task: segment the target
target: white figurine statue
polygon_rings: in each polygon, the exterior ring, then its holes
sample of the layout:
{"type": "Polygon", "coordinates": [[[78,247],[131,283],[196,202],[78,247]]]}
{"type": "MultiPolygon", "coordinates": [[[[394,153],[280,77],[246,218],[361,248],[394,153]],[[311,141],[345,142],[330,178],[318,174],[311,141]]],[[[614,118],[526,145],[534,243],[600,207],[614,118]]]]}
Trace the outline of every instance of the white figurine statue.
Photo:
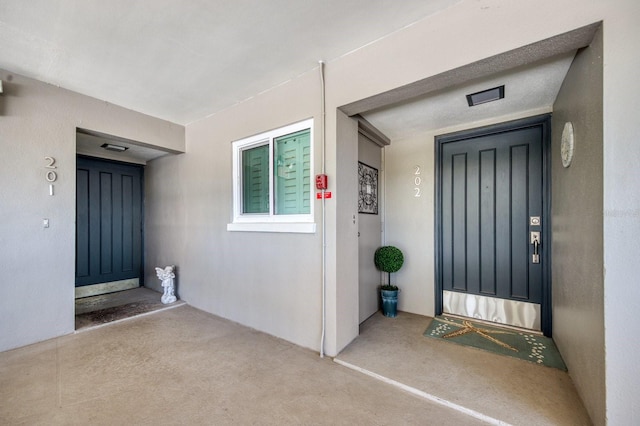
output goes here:
{"type": "Polygon", "coordinates": [[[161,302],[164,304],[168,304],[172,303],[176,301],[174,280],[175,276],[174,270],[174,266],[168,266],[163,269],[158,267],[155,268],[158,277],[162,282],[162,286],[164,290],[164,294],[161,298],[161,302]]]}

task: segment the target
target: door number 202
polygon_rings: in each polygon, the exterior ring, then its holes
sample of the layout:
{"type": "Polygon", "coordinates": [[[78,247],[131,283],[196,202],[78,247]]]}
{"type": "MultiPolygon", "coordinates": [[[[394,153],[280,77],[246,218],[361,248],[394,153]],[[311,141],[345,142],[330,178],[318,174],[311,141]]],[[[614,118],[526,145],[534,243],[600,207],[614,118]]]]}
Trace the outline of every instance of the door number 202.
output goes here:
{"type": "Polygon", "coordinates": [[[421,176],[421,170],[419,165],[415,165],[417,166],[414,166],[414,197],[417,197],[416,198],[421,196],[421,190],[420,186],[422,181],[421,176]]]}

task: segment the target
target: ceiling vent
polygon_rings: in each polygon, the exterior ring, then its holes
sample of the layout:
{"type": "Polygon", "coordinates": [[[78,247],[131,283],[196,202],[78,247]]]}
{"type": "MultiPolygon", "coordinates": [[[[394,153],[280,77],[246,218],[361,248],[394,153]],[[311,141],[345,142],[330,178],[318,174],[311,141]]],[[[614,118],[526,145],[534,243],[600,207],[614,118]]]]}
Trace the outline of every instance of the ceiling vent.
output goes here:
{"type": "Polygon", "coordinates": [[[497,87],[467,95],[466,96],[469,107],[475,106],[481,104],[498,100],[504,98],[505,89],[504,91],[504,85],[497,87]]]}

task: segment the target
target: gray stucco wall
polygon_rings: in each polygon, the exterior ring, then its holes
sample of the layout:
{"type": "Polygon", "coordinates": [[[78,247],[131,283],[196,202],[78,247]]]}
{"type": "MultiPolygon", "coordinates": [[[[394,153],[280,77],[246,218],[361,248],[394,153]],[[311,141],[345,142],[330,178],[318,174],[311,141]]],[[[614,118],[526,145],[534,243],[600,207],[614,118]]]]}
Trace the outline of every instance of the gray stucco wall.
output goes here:
{"type": "Polygon", "coordinates": [[[401,291],[399,295],[398,310],[429,316],[434,316],[434,169],[434,137],[433,133],[415,135],[405,139],[392,141],[390,145],[384,148],[385,162],[385,243],[399,247],[404,251],[405,262],[400,270],[393,275],[401,291]],[[421,178],[416,186],[416,177],[421,178]]]}
{"type": "Polygon", "coordinates": [[[591,46],[578,52],[556,99],[552,120],[552,244],[552,269],[554,338],[568,366],[570,373],[590,415],[595,424],[605,424],[605,383],[603,233],[603,201],[602,54],[602,30],[597,33],[591,46]],[[564,169],[560,156],[561,135],[566,122],[573,123],[575,138],[575,155],[571,166],[564,169]]]}
{"type": "Polygon", "coordinates": [[[0,351],[74,332],[75,240],[75,189],[76,127],[88,129],[178,151],[184,151],[184,127],[125,109],[6,71],[0,70],[4,93],[0,98],[0,139],[3,150],[0,172],[0,255],[2,270],[0,281],[0,351]],[[54,184],[54,196],[49,196],[49,184],[45,179],[45,156],[55,157],[57,178],[54,184]],[[50,219],[50,228],[43,229],[43,218],[50,219]]]}
{"type": "MultiPolygon", "coordinates": [[[[317,348],[321,333],[321,308],[318,302],[321,294],[321,219],[320,204],[314,199],[313,208],[319,231],[313,234],[249,232],[227,231],[227,224],[232,222],[232,141],[314,117],[314,174],[319,173],[320,161],[319,80],[317,74],[309,73],[286,85],[188,126],[186,133],[187,153],[177,156],[168,156],[149,162],[146,169],[146,230],[147,264],[151,266],[174,264],[178,267],[177,290],[180,297],[193,306],[311,348],[317,348]]],[[[158,282],[152,269],[147,269],[147,282],[158,282]]]]}
{"type": "Polygon", "coordinates": [[[640,61],[640,27],[637,23],[637,18],[640,14],[640,2],[633,0],[619,0],[613,5],[607,3],[603,29],[603,135],[604,185],[603,189],[604,219],[604,292],[606,379],[606,417],[609,425],[640,424],[640,400],[637,396],[637,391],[640,387],[640,365],[637,361],[637,355],[640,351],[640,340],[632,337],[640,334],[640,323],[637,319],[637,302],[640,298],[637,254],[640,250],[640,199],[637,195],[637,188],[640,183],[640,145],[637,141],[640,130],[638,115],[640,108],[640,85],[637,80],[640,61]]]}

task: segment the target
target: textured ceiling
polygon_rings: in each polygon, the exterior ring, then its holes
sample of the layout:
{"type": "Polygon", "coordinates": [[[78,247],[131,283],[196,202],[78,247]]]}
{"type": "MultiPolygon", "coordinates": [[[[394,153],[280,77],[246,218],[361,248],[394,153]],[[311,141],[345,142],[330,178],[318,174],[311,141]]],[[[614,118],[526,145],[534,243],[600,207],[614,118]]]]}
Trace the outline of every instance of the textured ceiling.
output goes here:
{"type": "Polygon", "coordinates": [[[459,0],[194,0],[0,0],[0,68],[17,73],[180,124],[187,124],[240,102],[317,67],[319,60],[330,61],[454,4],[459,0]]]}
{"type": "Polygon", "coordinates": [[[528,112],[537,113],[541,110],[551,110],[559,90],[575,55],[575,51],[493,75],[419,98],[360,114],[368,121],[393,141],[413,135],[460,125],[479,122],[516,113],[528,112]],[[500,86],[505,85],[505,99],[469,107],[465,95],[500,86]]]}

